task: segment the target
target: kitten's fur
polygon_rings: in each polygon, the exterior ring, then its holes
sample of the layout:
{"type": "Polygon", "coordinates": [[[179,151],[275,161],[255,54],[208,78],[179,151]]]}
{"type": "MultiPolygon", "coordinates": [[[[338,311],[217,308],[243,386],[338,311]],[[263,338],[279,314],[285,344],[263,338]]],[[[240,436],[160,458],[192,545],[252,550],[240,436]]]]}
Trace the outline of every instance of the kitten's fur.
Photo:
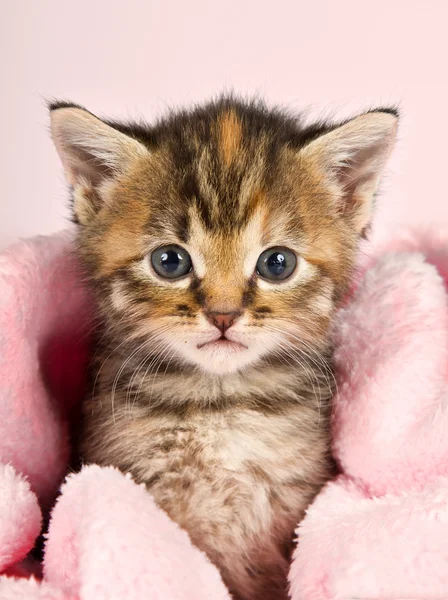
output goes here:
{"type": "Polygon", "coordinates": [[[78,249],[98,300],[100,323],[92,369],[92,389],[85,402],[82,450],[85,461],[117,466],[145,483],[158,504],[189,533],[192,540],[217,565],[235,598],[247,600],[286,599],[286,579],[294,531],[306,507],[332,473],[329,432],[333,377],[328,329],[336,304],[349,283],[359,240],[370,221],[374,192],[395,138],[397,115],[392,109],[372,111],[340,125],[303,127],[298,120],[262,105],[226,98],[191,111],[173,114],[153,127],[104,122],[78,106],[61,103],[51,106],[52,132],[73,191],[73,209],[78,228],[78,249]],[[153,248],[173,242],[189,250],[194,270],[180,281],[162,280],[153,272],[149,258],[153,248]],[[296,273],[282,283],[271,283],[256,275],[255,265],[262,250],[274,246],[288,246],[300,256],[296,273]],[[216,338],[217,330],[204,316],[206,310],[241,314],[228,333],[247,348],[236,352],[198,349],[199,342],[216,338]]]}

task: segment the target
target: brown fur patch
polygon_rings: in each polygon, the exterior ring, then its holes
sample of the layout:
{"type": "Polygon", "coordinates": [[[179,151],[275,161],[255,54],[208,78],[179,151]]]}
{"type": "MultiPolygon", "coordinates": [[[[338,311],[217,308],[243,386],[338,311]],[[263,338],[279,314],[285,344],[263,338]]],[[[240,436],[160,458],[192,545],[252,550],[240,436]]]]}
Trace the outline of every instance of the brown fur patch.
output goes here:
{"type": "Polygon", "coordinates": [[[240,120],[234,110],[230,110],[222,114],[219,120],[219,141],[220,151],[224,162],[228,167],[233,162],[240,148],[242,140],[242,125],[240,120]]]}
{"type": "Polygon", "coordinates": [[[73,190],[73,211],[76,222],[82,225],[88,225],[94,218],[101,205],[101,201],[96,191],[90,182],[80,180],[73,190]]]}
{"type": "Polygon", "coordinates": [[[115,271],[124,267],[141,255],[143,250],[140,239],[142,222],[140,220],[131,218],[117,223],[111,223],[106,231],[104,239],[101,245],[101,253],[100,276],[106,276],[110,275],[115,271]]]}
{"type": "Polygon", "coordinates": [[[108,212],[102,216],[104,232],[97,250],[99,261],[99,273],[102,277],[112,275],[114,271],[124,267],[134,260],[145,255],[144,230],[149,218],[149,207],[129,197],[125,198],[121,197],[120,219],[116,220],[114,211],[108,212]]]}

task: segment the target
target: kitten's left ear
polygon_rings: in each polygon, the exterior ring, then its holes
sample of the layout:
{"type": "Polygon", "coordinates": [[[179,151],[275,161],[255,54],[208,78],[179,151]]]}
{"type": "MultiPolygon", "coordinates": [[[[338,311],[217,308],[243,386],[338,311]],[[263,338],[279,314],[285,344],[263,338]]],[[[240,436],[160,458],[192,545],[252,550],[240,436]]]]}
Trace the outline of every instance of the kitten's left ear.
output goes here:
{"type": "Polygon", "coordinates": [[[59,103],[50,106],[51,126],[52,137],[62,162],[67,180],[73,189],[73,211],[76,221],[81,224],[87,224],[93,219],[103,203],[101,192],[102,184],[125,172],[142,157],[148,155],[146,147],[136,139],[120,131],[81,107],[63,103],[59,103]]]}
{"type": "Polygon", "coordinates": [[[83,108],[73,105],[50,105],[51,131],[54,142],[64,167],[67,179],[72,186],[76,185],[81,178],[86,179],[95,184],[101,181],[104,177],[111,176],[125,171],[136,160],[147,153],[146,148],[138,141],[114,128],[83,108]]]}
{"type": "Polygon", "coordinates": [[[338,210],[348,218],[358,232],[362,233],[371,221],[374,197],[382,173],[395,142],[398,123],[398,114],[394,111],[385,111],[377,110],[360,116],[319,136],[301,149],[299,155],[309,168],[317,169],[326,179],[338,205],[338,210]]]}

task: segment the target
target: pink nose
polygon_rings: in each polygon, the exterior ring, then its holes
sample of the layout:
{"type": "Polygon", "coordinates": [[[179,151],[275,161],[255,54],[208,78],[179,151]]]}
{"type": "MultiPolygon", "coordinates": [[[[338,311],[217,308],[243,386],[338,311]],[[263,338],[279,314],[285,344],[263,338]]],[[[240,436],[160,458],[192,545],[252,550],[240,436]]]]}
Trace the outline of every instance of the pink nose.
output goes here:
{"type": "Polygon", "coordinates": [[[234,311],[222,313],[212,311],[208,311],[206,314],[208,320],[217,327],[221,331],[223,335],[234,323],[241,313],[237,311],[234,311]]]}

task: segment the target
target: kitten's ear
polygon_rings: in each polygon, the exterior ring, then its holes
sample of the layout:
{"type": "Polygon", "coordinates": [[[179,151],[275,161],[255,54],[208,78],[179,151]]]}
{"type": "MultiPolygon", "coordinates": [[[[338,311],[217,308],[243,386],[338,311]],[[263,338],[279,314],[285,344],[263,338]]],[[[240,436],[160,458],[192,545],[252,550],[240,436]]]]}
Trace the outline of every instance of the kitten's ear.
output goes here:
{"type": "Polygon", "coordinates": [[[143,144],[102,121],[88,111],[76,106],[56,104],[50,107],[51,127],[52,137],[62,162],[67,180],[73,188],[74,210],[76,218],[82,223],[90,219],[98,208],[100,192],[95,189],[104,181],[125,172],[136,160],[149,153],[143,144]]]}
{"type": "Polygon", "coordinates": [[[361,234],[369,224],[373,210],[374,197],[382,173],[395,142],[399,115],[394,111],[383,111],[379,110],[364,114],[320,136],[309,143],[300,151],[300,155],[310,167],[316,169],[325,176],[339,205],[338,209],[350,220],[357,231],[361,234]]]}
{"type": "Polygon", "coordinates": [[[149,152],[140,142],[105,123],[86,110],[75,106],[56,105],[50,108],[52,137],[63,164],[68,182],[73,186],[77,184],[80,178],[95,184],[105,177],[124,172],[135,160],[149,152]]]}

